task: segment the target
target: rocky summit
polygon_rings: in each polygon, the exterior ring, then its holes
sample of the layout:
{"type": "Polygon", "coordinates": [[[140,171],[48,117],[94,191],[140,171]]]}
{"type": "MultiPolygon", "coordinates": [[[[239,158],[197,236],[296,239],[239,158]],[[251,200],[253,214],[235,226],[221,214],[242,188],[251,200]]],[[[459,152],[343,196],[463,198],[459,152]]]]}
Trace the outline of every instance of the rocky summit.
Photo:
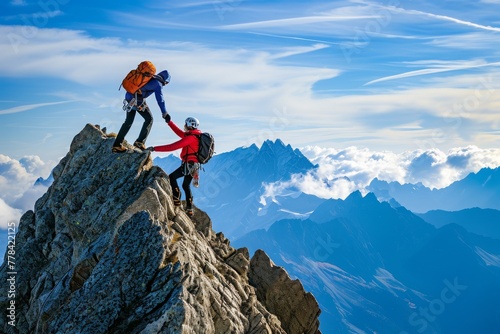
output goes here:
{"type": "Polygon", "coordinates": [[[33,211],[26,212],[20,220],[15,240],[15,263],[5,260],[0,270],[0,278],[3,282],[0,295],[0,308],[5,311],[0,320],[0,332],[7,333],[197,333],[319,333],[319,306],[313,296],[305,291],[300,281],[291,279],[284,269],[275,265],[263,251],[257,251],[251,260],[247,248],[234,249],[224,235],[213,231],[211,219],[199,207],[191,218],[173,204],[168,176],[161,168],[154,166],[149,151],[142,152],[129,146],[129,152],[122,154],[111,153],[113,138],[98,126],[87,124],[73,140],[68,153],[53,170],[54,181],[47,191],[36,203],[33,211]],[[6,316],[5,309],[15,309],[6,316]]]}

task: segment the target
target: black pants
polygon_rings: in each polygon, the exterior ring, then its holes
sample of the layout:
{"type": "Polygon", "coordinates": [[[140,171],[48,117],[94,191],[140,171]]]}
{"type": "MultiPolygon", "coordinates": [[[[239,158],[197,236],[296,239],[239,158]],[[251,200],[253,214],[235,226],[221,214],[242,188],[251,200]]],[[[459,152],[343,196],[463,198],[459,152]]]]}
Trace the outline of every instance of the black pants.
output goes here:
{"type": "Polygon", "coordinates": [[[186,167],[187,167],[184,162],[183,164],[169,175],[170,183],[171,184],[174,198],[178,198],[180,201],[180,196],[181,196],[177,181],[178,178],[184,176],[182,187],[184,191],[186,196],[186,200],[191,200],[192,196],[190,185],[193,178],[188,171],[186,167]]]}
{"type": "Polygon", "coordinates": [[[137,112],[144,118],[144,122],[139,135],[136,141],[139,142],[144,143],[148,136],[152,126],[153,122],[153,117],[149,107],[146,106],[143,110],[132,109],[132,110],[126,113],[126,120],[122,125],[114,142],[114,146],[118,146],[122,143],[124,139],[131,127],[135,118],[137,112]]]}

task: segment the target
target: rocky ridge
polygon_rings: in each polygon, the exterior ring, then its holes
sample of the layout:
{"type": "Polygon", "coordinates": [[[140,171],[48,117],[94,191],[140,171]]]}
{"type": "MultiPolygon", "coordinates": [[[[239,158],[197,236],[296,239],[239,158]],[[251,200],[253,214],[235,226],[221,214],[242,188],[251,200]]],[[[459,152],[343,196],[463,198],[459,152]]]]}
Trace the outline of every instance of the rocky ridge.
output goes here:
{"type": "Polygon", "coordinates": [[[111,154],[112,139],[98,126],[87,124],[73,140],[68,153],[53,171],[54,181],[46,193],[36,202],[34,210],[26,212],[21,218],[15,240],[15,268],[9,268],[7,259],[0,269],[0,278],[4,283],[15,270],[15,299],[9,297],[6,284],[1,287],[0,308],[7,309],[15,301],[15,327],[6,316],[0,318],[0,330],[6,333],[303,333],[319,333],[319,306],[312,295],[304,291],[300,281],[291,279],[284,269],[276,266],[263,251],[257,251],[251,260],[247,248],[234,249],[222,233],[214,233],[210,219],[201,209],[191,218],[173,205],[168,176],[162,169],[153,165],[149,152],[130,151],[124,154],[111,154]]]}

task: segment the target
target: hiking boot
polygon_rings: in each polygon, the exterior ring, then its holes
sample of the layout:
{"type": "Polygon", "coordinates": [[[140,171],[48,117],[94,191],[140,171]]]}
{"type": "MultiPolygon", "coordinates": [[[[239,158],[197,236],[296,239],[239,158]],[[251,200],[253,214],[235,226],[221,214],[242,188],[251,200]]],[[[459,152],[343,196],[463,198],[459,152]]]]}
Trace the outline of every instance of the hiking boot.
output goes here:
{"type": "Polygon", "coordinates": [[[181,198],[180,200],[181,194],[178,188],[174,188],[176,189],[173,189],[173,205],[177,207],[181,205],[181,198]]]}
{"type": "Polygon", "coordinates": [[[127,151],[127,148],[120,144],[119,146],[113,146],[112,148],[112,152],[117,153],[123,153],[127,151]]]}
{"type": "Polygon", "coordinates": [[[193,216],[194,215],[193,202],[193,197],[186,199],[186,212],[189,216],[193,216]]]}
{"type": "Polygon", "coordinates": [[[144,151],[145,149],[146,151],[146,147],[144,143],[137,141],[135,141],[134,144],[135,147],[139,148],[139,149],[144,151]]]}

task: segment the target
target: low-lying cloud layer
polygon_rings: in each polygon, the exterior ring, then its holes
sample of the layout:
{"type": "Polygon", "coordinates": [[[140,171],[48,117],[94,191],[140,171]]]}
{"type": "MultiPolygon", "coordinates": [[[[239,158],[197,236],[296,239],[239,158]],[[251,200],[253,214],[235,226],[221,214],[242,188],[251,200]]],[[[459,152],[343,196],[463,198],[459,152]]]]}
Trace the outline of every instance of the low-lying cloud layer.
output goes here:
{"type": "Polygon", "coordinates": [[[22,214],[29,209],[33,209],[35,201],[47,190],[46,186],[39,184],[35,184],[39,177],[47,178],[53,166],[52,164],[43,162],[38,156],[27,156],[17,160],[0,153],[0,228],[5,230],[10,222],[18,222],[22,214]]]}
{"type": "Polygon", "coordinates": [[[302,153],[314,163],[318,165],[317,169],[306,174],[293,175],[290,181],[273,183],[266,185],[265,197],[273,197],[288,193],[292,190],[297,189],[305,193],[315,195],[322,198],[344,198],[354,191],[359,190],[366,194],[366,188],[374,178],[386,181],[396,181],[402,184],[407,183],[420,183],[430,188],[443,188],[454,182],[462,179],[470,173],[476,172],[485,167],[495,168],[500,166],[500,149],[481,149],[475,146],[471,146],[453,149],[445,153],[437,149],[408,151],[399,154],[388,151],[374,151],[352,147],[342,149],[324,148],[311,146],[301,149],[302,153]]]}
{"type": "MultiPolygon", "coordinates": [[[[396,153],[389,151],[373,151],[365,148],[349,147],[344,149],[324,148],[313,146],[301,148],[302,153],[319,167],[306,174],[297,174],[292,176],[290,181],[267,184],[264,197],[273,197],[289,193],[296,190],[323,198],[339,198],[343,199],[356,190],[366,192],[366,188],[374,178],[387,181],[396,181],[400,183],[421,183],[430,188],[442,188],[466,177],[469,173],[476,172],[485,167],[495,168],[500,166],[500,149],[483,149],[473,146],[453,149],[445,153],[437,149],[419,150],[396,153]]],[[[39,177],[47,178],[55,163],[46,163],[36,156],[28,156],[18,160],[0,154],[0,228],[5,229],[8,223],[13,221],[17,223],[23,212],[33,208],[35,202],[47,189],[46,185],[35,183],[39,177]]]]}

